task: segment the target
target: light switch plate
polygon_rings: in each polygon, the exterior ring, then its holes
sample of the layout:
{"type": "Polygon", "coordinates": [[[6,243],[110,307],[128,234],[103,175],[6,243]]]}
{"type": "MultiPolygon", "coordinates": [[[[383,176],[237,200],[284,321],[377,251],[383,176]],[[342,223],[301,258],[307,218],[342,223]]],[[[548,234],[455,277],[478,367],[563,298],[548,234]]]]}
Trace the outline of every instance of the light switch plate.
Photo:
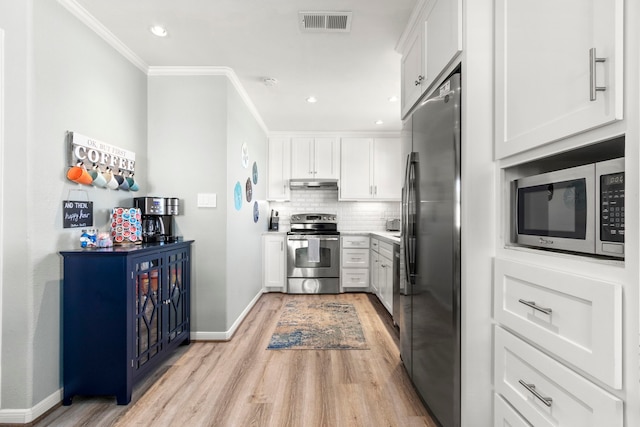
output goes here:
{"type": "Polygon", "coordinates": [[[198,193],[197,196],[197,207],[211,208],[215,208],[217,205],[217,197],[216,193],[198,193]]]}

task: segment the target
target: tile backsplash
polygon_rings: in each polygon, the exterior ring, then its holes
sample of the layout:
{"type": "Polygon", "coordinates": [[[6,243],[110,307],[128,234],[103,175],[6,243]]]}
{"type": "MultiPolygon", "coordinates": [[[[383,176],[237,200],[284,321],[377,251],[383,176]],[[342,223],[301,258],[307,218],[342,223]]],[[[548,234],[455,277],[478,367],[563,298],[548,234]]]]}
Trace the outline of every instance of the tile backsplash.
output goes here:
{"type": "Polygon", "coordinates": [[[338,227],[341,232],[356,231],[385,231],[386,219],[400,218],[401,202],[372,202],[338,201],[338,192],[334,190],[306,189],[291,190],[291,202],[270,202],[270,209],[279,212],[280,220],[280,231],[286,231],[290,230],[290,215],[298,213],[321,213],[336,214],[338,218],[338,227]]]}

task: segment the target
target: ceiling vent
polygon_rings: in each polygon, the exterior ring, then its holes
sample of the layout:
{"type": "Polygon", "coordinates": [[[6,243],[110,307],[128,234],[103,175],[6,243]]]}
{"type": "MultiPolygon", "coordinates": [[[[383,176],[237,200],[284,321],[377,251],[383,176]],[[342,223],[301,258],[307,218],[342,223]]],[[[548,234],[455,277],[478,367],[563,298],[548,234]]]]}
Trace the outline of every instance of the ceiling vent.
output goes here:
{"type": "Polygon", "coordinates": [[[324,33],[335,32],[350,32],[352,16],[352,12],[299,12],[299,18],[300,28],[302,32],[320,32],[324,33]]]}

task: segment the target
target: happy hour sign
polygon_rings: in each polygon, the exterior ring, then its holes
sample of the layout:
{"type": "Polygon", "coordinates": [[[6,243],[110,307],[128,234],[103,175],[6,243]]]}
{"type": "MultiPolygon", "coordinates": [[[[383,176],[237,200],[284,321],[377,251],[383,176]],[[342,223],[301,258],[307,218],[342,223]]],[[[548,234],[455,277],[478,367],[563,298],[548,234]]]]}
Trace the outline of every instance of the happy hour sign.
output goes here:
{"type": "Polygon", "coordinates": [[[72,228],[89,227],[93,226],[93,202],[89,201],[75,201],[65,200],[63,203],[63,228],[72,228]]]}

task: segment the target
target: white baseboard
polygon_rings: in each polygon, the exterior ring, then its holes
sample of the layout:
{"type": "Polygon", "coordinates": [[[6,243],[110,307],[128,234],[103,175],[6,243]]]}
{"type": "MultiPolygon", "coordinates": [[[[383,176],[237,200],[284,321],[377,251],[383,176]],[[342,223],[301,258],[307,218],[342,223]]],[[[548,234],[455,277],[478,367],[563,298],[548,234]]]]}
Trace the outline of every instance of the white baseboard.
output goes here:
{"type": "Polygon", "coordinates": [[[252,300],[239,316],[228,331],[222,332],[193,331],[191,331],[190,338],[191,340],[204,341],[229,341],[233,336],[244,319],[262,295],[263,291],[261,290],[252,300]]]}
{"type": "Polygon", "coordinates": [[[24,424],[31,423],[61,402],[63,395],[63,390],[61,389],[53,393],[31,408],[25,409],[0,409],[0,424],[24,424]]]}

